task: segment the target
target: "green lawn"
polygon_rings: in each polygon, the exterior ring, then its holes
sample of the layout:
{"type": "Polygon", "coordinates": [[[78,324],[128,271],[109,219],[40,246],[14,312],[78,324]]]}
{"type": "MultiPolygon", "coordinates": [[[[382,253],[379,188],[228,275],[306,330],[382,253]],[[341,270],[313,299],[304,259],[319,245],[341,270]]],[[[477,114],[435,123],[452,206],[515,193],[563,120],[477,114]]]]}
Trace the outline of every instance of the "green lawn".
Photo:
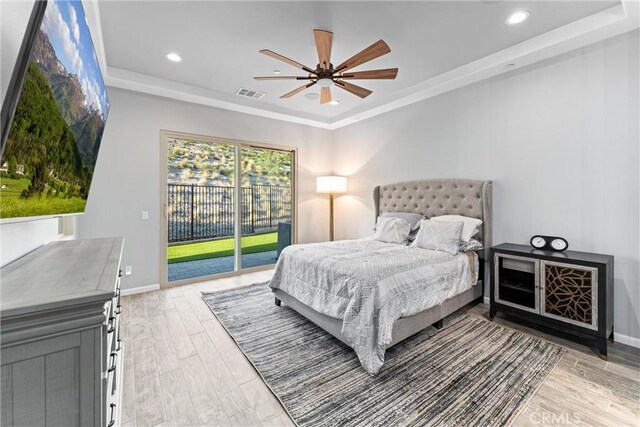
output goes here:
{"type": "Polygon", "coordinates": [[[47,197],[44,195],[31,197],[27,199],[20,198],[20,195],[23,190],[28,188],[30,181],[27,179],[21,179],[1,178],[0,183],[6,187],[0,189],[0,217],[5,218],[34,216],[83,212],[86,204],[86,200],[76,197],[69,198],[47,197]]]}
{"type": "MultiPolygon", "coordinates": [[[[234,238],[230,238],[211,241],[192,243],[168,246],[168,263],[176,263],[197,260],[230,256],[234,256],[234,238]]],[[[241,237],[242,251],[243,254],[255,253],[276,250],[277,248],[277,232],[241,237]]]]}

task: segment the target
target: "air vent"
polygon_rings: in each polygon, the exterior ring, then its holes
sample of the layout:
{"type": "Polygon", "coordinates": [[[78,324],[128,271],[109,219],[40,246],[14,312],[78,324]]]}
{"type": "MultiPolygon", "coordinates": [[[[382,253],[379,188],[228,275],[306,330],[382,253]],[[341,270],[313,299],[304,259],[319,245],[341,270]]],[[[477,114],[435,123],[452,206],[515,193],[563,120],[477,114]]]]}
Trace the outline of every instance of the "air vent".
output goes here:
{"type": "Polygon", "coordinates": [[[246,97],[254,99],[261,99],[266,93],[253,90],[246,89],[244,88],[240,88],[236,93],[236,95],[244,97],[246,97]]]}

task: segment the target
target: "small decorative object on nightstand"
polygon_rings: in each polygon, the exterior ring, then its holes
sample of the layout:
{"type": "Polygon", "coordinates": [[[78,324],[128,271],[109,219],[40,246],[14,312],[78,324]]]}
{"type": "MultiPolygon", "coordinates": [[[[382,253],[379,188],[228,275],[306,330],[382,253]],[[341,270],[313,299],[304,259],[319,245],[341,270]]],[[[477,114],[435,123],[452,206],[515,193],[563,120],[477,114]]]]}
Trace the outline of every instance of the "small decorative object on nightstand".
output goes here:
{"type": "Polygon", "coordinates": [[[565,336],[595,344],[602,358],[607,359],[607,340],[613,341],[613,256],[573,251],[559,252],[539,250],[523,245],[505,243],[491,248],[491,275],[490,318],[493,319],[498,310],[537,324],[565,336]]]}

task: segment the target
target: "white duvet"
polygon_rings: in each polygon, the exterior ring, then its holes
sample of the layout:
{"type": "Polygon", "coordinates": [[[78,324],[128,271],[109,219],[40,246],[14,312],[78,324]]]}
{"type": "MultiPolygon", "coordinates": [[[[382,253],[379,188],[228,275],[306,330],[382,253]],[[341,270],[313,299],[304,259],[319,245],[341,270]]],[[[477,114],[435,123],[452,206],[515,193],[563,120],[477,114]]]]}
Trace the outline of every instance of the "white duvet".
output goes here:
{"type": "Polygon", "coordinates": [[[348,343],[355,351],[363,367],[371,374],[377,373],[384,363],[385,347],[390,343],[393,326],[397,319],[415,314],[432,307],[471,288],[476,282],[475,272],[479,269],[477,256],[472,252],[472,263],[466,254],[460,253],[455,255],[413,247],[379,242],[371,239],[288,246],[282,253],[277,264],[275,273],[270,283],[271,288],[282,290],[318,312],[343,321],[342,332],[348,343]]]}

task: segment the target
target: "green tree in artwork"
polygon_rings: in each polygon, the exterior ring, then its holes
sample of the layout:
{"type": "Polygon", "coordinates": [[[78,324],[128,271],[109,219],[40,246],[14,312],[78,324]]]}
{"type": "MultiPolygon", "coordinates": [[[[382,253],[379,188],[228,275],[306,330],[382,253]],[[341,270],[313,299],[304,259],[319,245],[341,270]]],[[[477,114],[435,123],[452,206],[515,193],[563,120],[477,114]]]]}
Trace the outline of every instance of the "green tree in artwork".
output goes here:
{"type": "Polygon", "coordinates": [[[13,154],[9,159],[8,164],[8,170],[9,176],[13,178],[17,173],[17,162],[16,158],[13,154]]]}
{"type": "Polygon", "coordinates": [[[27,198],[31,197],[35,194],[41,194],[45,190],[46,186],[46,166],[41,161],[34,166],[34,170],[31,178],[31,182],[28,188],[22,192],[21,197],[23,198],[27,198]]]}

